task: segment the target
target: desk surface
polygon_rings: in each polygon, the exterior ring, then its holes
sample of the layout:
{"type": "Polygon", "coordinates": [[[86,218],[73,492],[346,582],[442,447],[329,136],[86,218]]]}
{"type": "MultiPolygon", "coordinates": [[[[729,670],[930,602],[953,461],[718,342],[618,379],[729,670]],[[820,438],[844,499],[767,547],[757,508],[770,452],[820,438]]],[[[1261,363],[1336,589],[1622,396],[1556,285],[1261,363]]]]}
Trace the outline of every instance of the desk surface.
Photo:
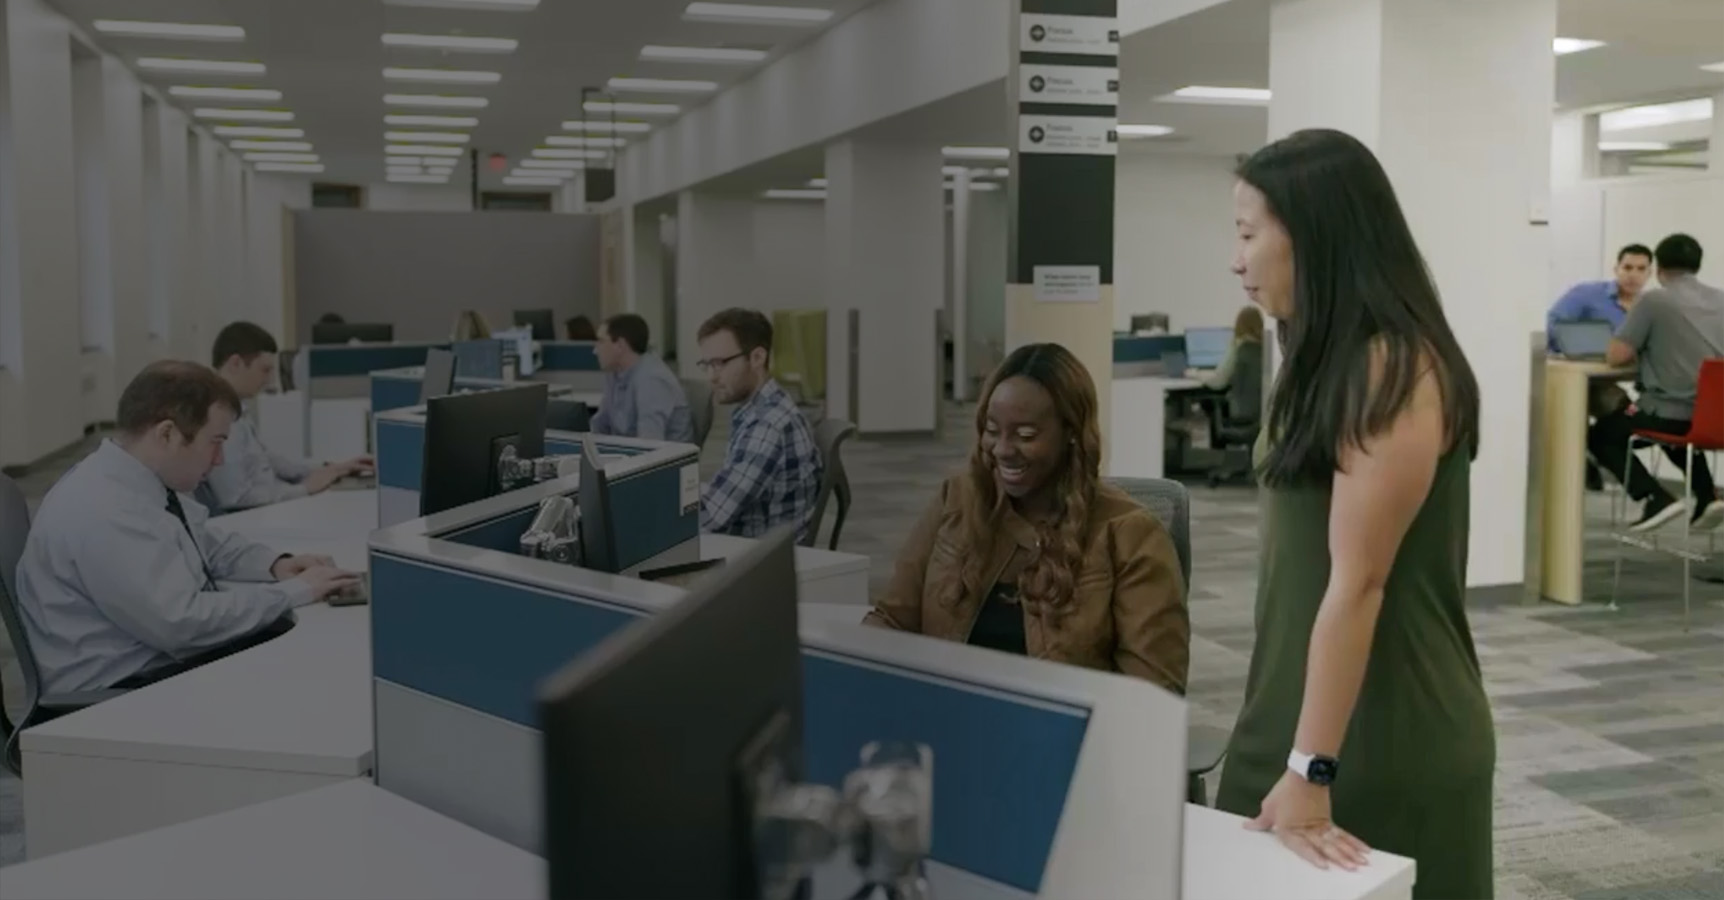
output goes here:
{"type": "MultiPolygon", "coordinates": [[[[739,556],[758,543],[752,539],[720,534],[704,534],[670,548],[627,570],[624,575],[642,570],[713,558],[729,559],[739,556]]],[[[865,579],[870,569],[870,558],[862,555],[798,546],[794,553],[799,582],[808,582],[846,575],[861,574],[865,579]]]]}
{"type": "Polygon", "coordinates": [[[1606,377],[1633,378],[1637,373],[1637,368],[1633,366],[1621,367],[1613,367],[1601,360],[1574,360],[1558,357],[1548,357],[1546,361],[1547,368],[1579,372],[1591,377],[1606,377]]]}
{"type": "MultiPolygon", "coordinates": [[[[233,532],[266,543],[302,537],[323,540],[353,540],[363,544],[371,532],[378,527],[376,488],[345,489],[338,487],[318,494],[281,503],[246,510],[212,518],[212,522],[233,532]]],[[[293,548],[283,547],[285,553],[293,548]]]]}

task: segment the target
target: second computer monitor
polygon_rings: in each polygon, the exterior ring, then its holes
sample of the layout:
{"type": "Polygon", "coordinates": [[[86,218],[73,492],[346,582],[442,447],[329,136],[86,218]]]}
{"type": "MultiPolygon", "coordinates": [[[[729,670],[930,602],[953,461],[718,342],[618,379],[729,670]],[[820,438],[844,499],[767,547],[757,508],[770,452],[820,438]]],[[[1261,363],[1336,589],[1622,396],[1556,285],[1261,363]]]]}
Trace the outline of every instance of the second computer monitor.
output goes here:
{"type": "Polygon", "coordinates": [[[490,497],[500,491],[498,460],[504,447],[513,447],[520,458],[536,458],[544,455],[544,434],[549,385],[540,383],[502,389],[450,395],[427,402],[420,501],[420,515],[429,515],[490,497]]]}
{"type": "Polygon", "coordinates": [[[604,471],[602,460],[595,439],[583,439],[577,503],[580,514],[580,542],[582,554],[582,568],[614,574],[620,570],[616,544],[615,524],[611,511],[608,477],[604,471]]]}
{"type": "Polygon", "coordinates": [[[514,310],[513,315],[513,321],[516,326],[530,326],[532,330],[532,339],[538,341],[550,341],[555,340],[555,323],[553,309],[533,309],[531,310],[514,310]]]}
{"type": "Polygon", "coordinates": [[[428,350],[423,372],[420,403],[423,403],[435,398],[445,396],[452,392],[455,369],[455,358],[452,351],[435,348],[428,350]]]}
{"type": "Polygon", "coordinates": [[[388,343],[393,341],[393,325],[386,323],[325,323],[319,322],[312,325],[312,343],[320,345],[348,344],[353,342],[368,343],[388,343]]]}
{"type": "Polygon", "coordinates": [[[1233,328],[1191,328],[1184,333],[1188,366],[1192,368],[1201,369],[1213,369],[1221,366],[1233,340],[1233,328]]]}

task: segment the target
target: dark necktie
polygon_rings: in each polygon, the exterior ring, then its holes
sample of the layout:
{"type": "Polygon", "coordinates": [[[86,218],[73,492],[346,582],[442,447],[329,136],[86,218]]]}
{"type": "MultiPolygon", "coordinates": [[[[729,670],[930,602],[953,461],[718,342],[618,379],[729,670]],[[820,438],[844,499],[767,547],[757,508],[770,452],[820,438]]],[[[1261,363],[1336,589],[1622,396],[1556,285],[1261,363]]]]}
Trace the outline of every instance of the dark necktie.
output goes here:
{"type": "Polygon", "coordinates": [[[205,580],[203,590],[212,591],[217,590],[216,582],[205,561],[195,535],[190,526],[177,492],[168,487],[166,508],[180,522],[198,555],[205,580]]]}

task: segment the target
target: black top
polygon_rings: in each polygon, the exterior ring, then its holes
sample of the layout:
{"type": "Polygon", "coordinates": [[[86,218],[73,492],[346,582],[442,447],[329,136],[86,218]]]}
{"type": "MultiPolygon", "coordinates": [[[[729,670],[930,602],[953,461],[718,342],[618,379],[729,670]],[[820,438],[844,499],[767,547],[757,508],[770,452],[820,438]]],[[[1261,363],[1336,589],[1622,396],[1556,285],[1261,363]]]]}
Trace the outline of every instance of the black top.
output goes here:
{"type": "Polygon", "coordinates": [[[996,584],[984,602],[969,636],[968,644],[1026,656],[1027,648],[1022,606],[1018,603],[1016,583],[1001,582],[996,584]]]}

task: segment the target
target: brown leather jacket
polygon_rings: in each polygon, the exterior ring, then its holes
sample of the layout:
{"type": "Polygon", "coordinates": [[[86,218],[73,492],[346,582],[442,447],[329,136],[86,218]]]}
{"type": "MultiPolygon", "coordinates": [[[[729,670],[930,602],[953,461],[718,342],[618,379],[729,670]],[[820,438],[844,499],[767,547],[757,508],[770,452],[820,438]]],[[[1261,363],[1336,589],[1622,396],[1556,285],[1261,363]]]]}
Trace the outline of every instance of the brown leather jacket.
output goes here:
{"type": "MultiPolygon", "coordinates": [[[[1103,483],[1091,510],[1087,541],[1074,606],[1049,620],[1025,610],[1026,645],[1029,656],[1143,678],[1177,693],[1183,693],[1188,672],[1190,629],[1184,587],[1175,548],[1167,530],[1156,518],[1117,487],[1103,483]]],[[[1032,524],[1009,511],[987,553],[985,584],[948,607],[937,598],[937,589],[962,563],[963,524],[959,521],[971,488],[967,474],[950,477],[903,545],[889,589],[877,598],[864,623],[962,642],[967,641],[985,598],[1018,552],[1033,552],[1037,539],[1032,524]]]]}

